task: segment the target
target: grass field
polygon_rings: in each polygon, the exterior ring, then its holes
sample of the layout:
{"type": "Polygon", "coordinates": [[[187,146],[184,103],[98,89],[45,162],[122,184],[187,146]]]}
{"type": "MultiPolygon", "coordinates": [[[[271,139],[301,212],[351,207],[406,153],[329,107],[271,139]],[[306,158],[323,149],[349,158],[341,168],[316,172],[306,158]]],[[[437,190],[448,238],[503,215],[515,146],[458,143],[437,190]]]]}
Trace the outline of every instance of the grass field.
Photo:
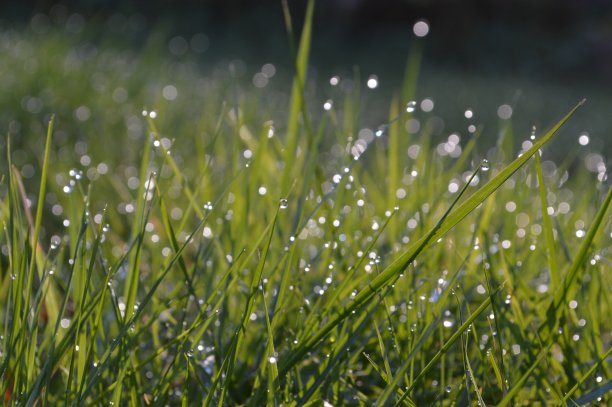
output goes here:
{"type": "Polygon", "coordinates": [[[270,63],[251,73],[242,60],[219,61],[205,75],[194,58],[206,40],[201,35],[175,43],[175,56],[163,56],[161,33],[138,45],[84,32],[73,36],[56,27],[0,32],[0,151],[0,305],[0,390],[6,405],[538,405],[608,405],[612,399],[610,373],[612,257],[611,190],[604,156],[590,149],[588,135],[578,135],[563,161],[554,162],[546,155],[557,131],[585,101],[558,112],[559,121],[525,136],[513,133],[512,105],[499,106],[498,128],[485,128],[466,110],[464,126],[437,138],[435,99],[417,98],[420,53],[409,55],[405,78],[394,98],[382,101],[370,95],[367,76],[314,81],[307,77],[311,21],[308,14],[301,33],[295,33],[295,72],[289,77],[270,63]]]}

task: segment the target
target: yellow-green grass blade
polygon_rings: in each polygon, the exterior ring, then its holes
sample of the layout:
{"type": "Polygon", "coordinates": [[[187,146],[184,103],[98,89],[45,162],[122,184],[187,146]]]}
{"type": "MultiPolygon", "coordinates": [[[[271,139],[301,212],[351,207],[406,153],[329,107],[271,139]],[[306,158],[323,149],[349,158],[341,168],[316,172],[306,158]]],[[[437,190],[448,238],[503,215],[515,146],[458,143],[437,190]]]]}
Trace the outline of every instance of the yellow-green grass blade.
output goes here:
{"type": "Polygon", "coordinates": [[[559,276],[559,271],[556,259],[556,254],[553,230],[552,224],[548,210],[547,196],[541,165],[540,155],[536,153],[535,157],[536,169],[541,205],[543,230],[545,238],[546,251],[546,255],[548,263],[551,285],[551,292],[555,292],[559,286],[560,277],[559,276]]]}
{"type": "Polygon", "coordinates": [[[301,36],[295,64],[295,72],[290,101],[286,145],[285,150],[285,169],[282,176],[281,187],[281,192],[286,195],[291,185],[293,176],[293,170],[296,166],[289,164],[295,162],[298,142],[299,118],[299,114],[303,112],[304,122],[307,123],[306,107],[304,101],[304,87],[306,79],[308,61],[311,43],[312,24],[315,0],[309,0],[301,36]]]}

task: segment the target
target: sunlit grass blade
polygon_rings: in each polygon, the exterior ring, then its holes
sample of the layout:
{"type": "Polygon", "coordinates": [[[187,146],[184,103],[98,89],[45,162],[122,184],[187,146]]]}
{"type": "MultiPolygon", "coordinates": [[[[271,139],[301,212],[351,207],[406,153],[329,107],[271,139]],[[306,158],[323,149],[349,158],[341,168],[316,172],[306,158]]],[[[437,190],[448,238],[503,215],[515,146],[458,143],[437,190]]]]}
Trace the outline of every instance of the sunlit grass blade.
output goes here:
{"type": "Polygon", "coordinates": [[[548,210],[548,205],[546,195],[546,188],[544,182],[544,177],[542,172],[540,156],[537,153],[535,156],[536,170],[538,182],[538,186],[540,197],[542,216],[542,223],[546,247],[546,259],[547,257],[551,283],[551,291],[555,293],[559,285],[560,278],[559,275],[559,271],[556,259],[556,254],[554,237],[552,224],[548,210]]]}
{"type": "MultiPolygon", "coordinates": [[[[267,240],[263,247],[257,267],[251,279],[245,309],[242,314],[240,325],[234,334],[228,353],[224,360],[223,366],[228,366],[220,369],[214,382],[220,384],[221,373],[225,376],[227,381],[231,381],[233,371],[246,331],[249,319],[253,309],[259,285],[260,285],[266,260],[266,256],[271,244],[278,214],[278,207],[274,218],[255,243],[249,255],[246,256],[245,261],[253,257],[260,249],[259,247],[267,236],[267,240]]],[[[220,391],[218,405],[223,405],[228,387],[227,382],[220,391]]],[[[216,387],[212,387],[207,398],[204,402],[204,405],[209,405],[216,387]]]]}
{"type": "MultiPolygon", "coordinates": [[[[299,113],[303,114],[304,122],[308,124],[308,119],[304,96],[304,88],[311,42],[312,24],[315,0],[309,0],[308,3],[295,63],[295,74],[293,82],[289,107],[289,112],[286,144],[285,151],[285,163],[287,164],[283,173],[281,183],[281,192],[286,196],[291,184],[291,180],[294,175],[292,169],[295,167],[288,164],[294,162],[298,143],[299,117],[299,113]]],[[[290,21],[290,15],[285,17],[290,21]]]]}
{"type": "Polygon", "coordinates": [[[145,215],[146,211],[147,197],[152,186],[150,183],[153,177],[148,174],[152,142],[151,137],[146,137],[142,157],[139,175],[140,183],[137,191],[136,202],[135,221],[132,226],[131,233],[132,238],[136,243],[135,249],[131,253],[128,265],[128,272],[126,276],[126,283],[124,286],[124,295],[127,310],[132,310],[135,304],[138,292],[140,271],[140,264],[143,241],[144,230],[146,223],[145,215]]]}

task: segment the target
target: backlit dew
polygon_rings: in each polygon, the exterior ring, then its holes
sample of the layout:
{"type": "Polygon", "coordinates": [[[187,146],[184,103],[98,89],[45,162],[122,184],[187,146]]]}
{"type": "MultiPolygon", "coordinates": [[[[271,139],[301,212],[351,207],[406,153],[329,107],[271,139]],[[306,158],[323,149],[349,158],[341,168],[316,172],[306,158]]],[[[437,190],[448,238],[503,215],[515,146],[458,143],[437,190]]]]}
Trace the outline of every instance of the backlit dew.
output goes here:
{"type": "Polygon", "coordinates": [[[271,356],[268,358],[268,362],[272,364],[276,364],[277,362],[277,357],[273,356],[271,356]]]}
{"type": "Polygon", "coordinates": [[[150,113],[149,111],[149,116],[151,119],[155,119],[157,116],[157,112],[155,111],[151,111],[150,113]]]}
{"type": "Polygon", "coordinates": [[[451,328],[454,324],[454,322],[453,321],[449,319],[445,319],[443,322],[443,326],[446,328],[451,328]]]}
{"type": "Polygon", "coordinates": [[[279,208],[284,209],[286,209],[288,206],[288,200],[285,198],[281,198],[279,201],[279,208]]]}
{"type": "Polygon", "coordinates": [[[204,228],[202,231],[202,236],[203,236],[207,239],[211,239],[213,235],[212,230],[210,227],[206,226],[204,226],[204,228]]]}
{"type": "Polygon", "coordinates": [[[367,81],[367,87],[371,89],[374,89],[378,87],[378,77],[375,75],[370,75],[367,81]]]}
{"type": "Polygon", "coordinates": [[[61,238],[59,236],[55,235],[51,237],[50,245],[50,249],[53,250],[57,249],[59,246],[61,242],[61,238]]]}
{"type": "Polygon", "coordinates": [[[413,27],[413,31],[416,36],[421,38],[426,36],[429,32],[429,25],[426,21],[422,20],[420,20],[415,23],[413,27]]]}
{"type": "Polygon", "coordinates": [[[571,309],[576,309],[578,305],[578,302],[575,300],[571,300],[569,303],[570,310],[571,309]]]}
{"type": "Polygon", "coordinates": [[[328,111],[332,109],[333,105],[333,101],[331,100],[327,100],[323,105],[324,110],[328,111]]]}
{"type": "Polygon", "coordinates": [[[579,136],[578,140],[579,144],[583,146],[585,146],[589,144],[590,140],[588,133],[583,133],[579,136]]]}
{"type": "Polygon", "coordinates": [[[176,99],[178,95],[178,89],[173,85],[166,85],[162,90],[162,94],[165,100],[172,101],[176,99]]]}
{"type": "Polygon", "coordinates": [[[406,112],[411,113],[415,111],[416,106],[416,102],[414,101],[409,101],[406,106],[406,112]]]}
{"type": "Polygon", "coordinates": [[[464,113],[464,117],[467,119],[471,119],[473,116],[473,111],[470,109],[466,109],[464,113]]]}
{"type": "Polygon", "coordinates": [[[146,110],[142,110],[141,115],[144,117],[148,116],[148,111],[146,110]]]}
{"type": "Polygon", "coordinates": [[[268,130],[267,136],[269,139],[273,138],[275,130],[274,126],[270,126],[268,130]]]}
{"type": "Polygon", "coordinates": [[[330,85],[333,86],[337,86],[339,84],[340,80],[339,76],[332,76],[329,81],[330,85]]]}
{"type": "Polygon", "coordinates": [[[500,119],[506,120],[511,118],[513,113],[513,110],[511,106],[507,104],[502,104],[504,105],[499,106],[497,110],[497,114],[500,119]]]}
{"type": "Polygon", "coordinates": [[[426,98],[422,100],[420,104],[420,107],[423,112],[430,112],[432,111],[434,107],[434,103],[432,99],[428,98],[426,98]]]}
{"type": "Polygon", "coordinates": [[[445,388],[445,392],[447,393],[451,393],[452,389],[452,387],[450,386],[446,386],[445,388]]]}
{"type": "Polygon", "coordinates": [[[380,137],[384,134],[384,130],[382,129],[378,129],[375,133],[376,137],[380,137]]]}
{"type": "Polygon", "coordinates": [[[490,168],[490,165],[488,160],[487,159],[483,159],[480,165],[481,170],[487,172],[490,168]]]}
{"type": "Polygon", "coordinates": [[[532,140],[532,141],[536,139],[536,129],[537,131],[535,124],[532,128],[532,131],[530,136],[530,140],[532,140]]]}

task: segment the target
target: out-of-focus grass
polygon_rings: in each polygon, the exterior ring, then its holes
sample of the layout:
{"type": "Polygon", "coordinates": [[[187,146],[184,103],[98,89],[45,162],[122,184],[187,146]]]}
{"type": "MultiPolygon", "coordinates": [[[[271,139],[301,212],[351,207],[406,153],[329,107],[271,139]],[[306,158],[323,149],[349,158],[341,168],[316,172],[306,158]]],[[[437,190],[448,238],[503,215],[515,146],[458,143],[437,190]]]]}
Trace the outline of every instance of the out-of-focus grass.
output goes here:
{"type": "Polygon", "coordinates": [[[267,65],[256,80],[241,61],[225,61],[204,75],[190,54],[171,58],[160,55],[159,36],[133,49],[97,38],[65,36],[56,27],[45,34],[2,32],[0,119],[10,136],[0,138],[3,159],[0,186],[1,390],[6,402],[17,404],[270,404],[423,404],[602,403],[609,401],[610,297],[610,191],[604,159],[586,146],[563,162],[552,162],[545,151],[571,112],[549,130],[525,137],[512,132],[513,117],[501,120],[499,129],[483,128],[466,113],[467,130],[450,131],[442,140],[435,135],[436,112],[432,99],[411,100],[418,93],[418,55],[410,57],[403,92],[390,102],[373,99],[362,77],[338,78],[338,85],[312,82],[306,75],[311,22],[307,20],[296,53],[296,72],[293,87],[267,65]],[[377,116],[363,106],[388,103],[390,121],[377,116]],[[488,146],[481,133],[496,133],[496,143],[488,146]],[[573,160],[585,157],[588,170],[573,160]],[[485,151],[496,160],[482,161],[485,151]]]}

